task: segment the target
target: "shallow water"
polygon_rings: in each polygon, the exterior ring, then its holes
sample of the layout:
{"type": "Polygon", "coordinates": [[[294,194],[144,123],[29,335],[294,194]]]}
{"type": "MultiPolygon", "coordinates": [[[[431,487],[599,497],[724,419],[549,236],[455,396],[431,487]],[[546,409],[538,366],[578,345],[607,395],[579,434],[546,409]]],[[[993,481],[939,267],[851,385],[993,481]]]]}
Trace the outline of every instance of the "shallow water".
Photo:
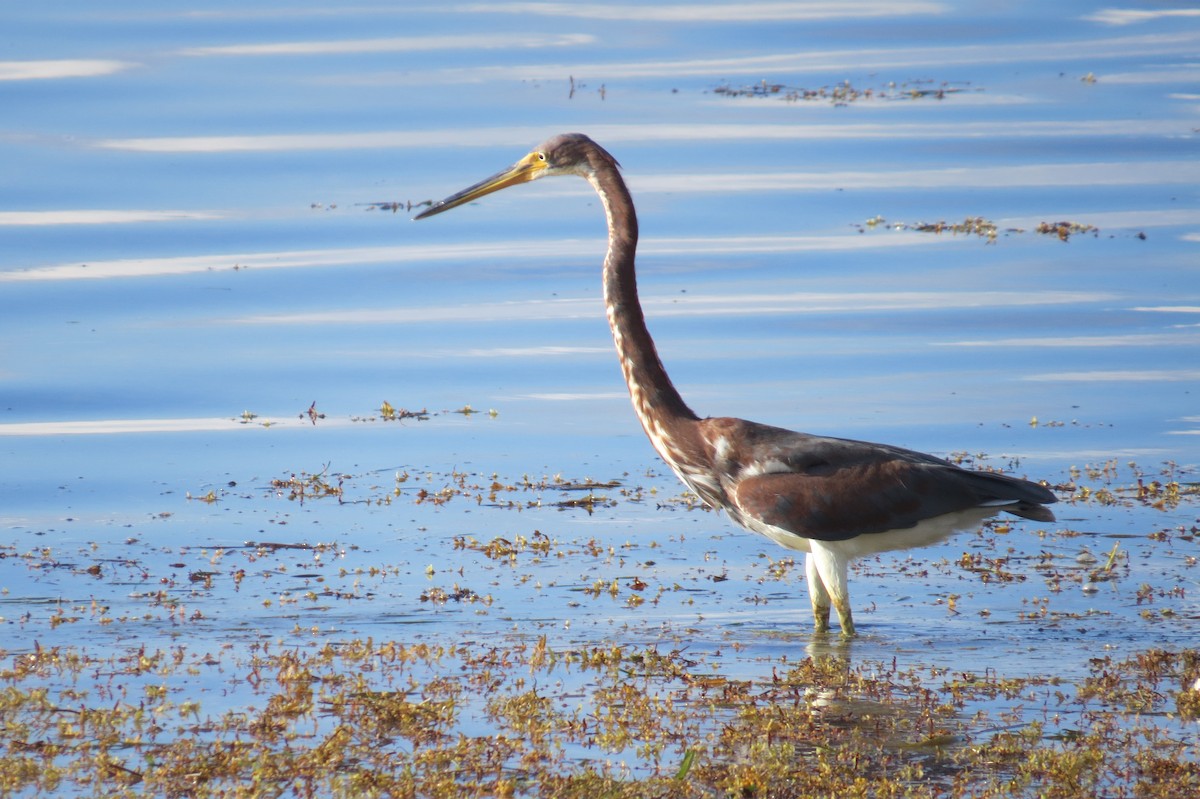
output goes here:
{"type": "MultiPolygon", "coordinates": [[[[0,247],[0,655],[63,644],[114,652],[133,642],[207,650],[264,640],[479,640],[547,635],[552,648],[681,641],[708,653],[737,641],[723,668],[752,677],[827,645],[811,637],[802,567],[770,570],[790,554],[686,503],[637,427],[612,352],[598,289],[604,217],[583,181],[544,181],[415,225],[410,208],[489,176],[554,132],[584,130],[619,157],[639,208],[641,297],[665,364],[696,411],[976,458],[1062,488],[1058,524],[966,533],[937,548],[882,556],[856,567],[851,592],[864,635],[849,648],[853,658],[1081,677],[1091,655],[1193,645],[1198,633],[1196,503],[1086,502],[1069,485],[1129,489],[1139,478],[1195,482],[1200,328],[1200,162],[1195,158],[1200,17],[1189,11],[1142,12],[1095,3],[1025,4],[860,3],[847,14],[804,4],[570,7],[538,4],[278,9],[245,2],[184,11],[73,3],[5,10],[0,247]],[[530,538],[538,530],[564,554],[504,566],[454,541],[530,538]],[[553,506],[584,493],[555,486],[555,478],[621,482],[592,510],[553,506]],[[344,491],[338,498],[289,499],[289,476],[319,475],[344,491]],[[996,238],[917,227],[971,217],[995,223],[996,238]],[[1116,545],[1116,570],[1086,593],[1087,550],[1102,563],[1116,545]],[[970,552],[1004,560],[1005,580],[960,564],[970,552]],[[458,586],[487,601],[430,600],[429,591],[458,586]],[[1092,225],[1062,241],[1039,223],[1092,225]],[[429,417],[385,421],[382,402],[429,417]],[[658,601],[630,603],[635,575],[658,601]],[[328,545],[315,550],[252,546],[248,543],[328,545]]],[[[200,679],[185,688],[204,704],[226,701],[200,679]]]]}

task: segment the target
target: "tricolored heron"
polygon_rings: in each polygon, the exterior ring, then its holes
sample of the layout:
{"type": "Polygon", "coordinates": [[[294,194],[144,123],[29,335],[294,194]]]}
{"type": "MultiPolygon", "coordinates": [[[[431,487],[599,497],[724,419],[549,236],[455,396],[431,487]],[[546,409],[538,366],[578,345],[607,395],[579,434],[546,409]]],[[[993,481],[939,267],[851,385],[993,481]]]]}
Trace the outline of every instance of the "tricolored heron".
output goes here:
{"type": "Polygon", "coordinates": [[[855,635],[846,575],[851,559],[869,554],[932,544],[1000,512],[1044,522],[1055,520],[1047,506],[1058,498],[1043,485],[1000,474],[963,469],[943,459],[893,446],[806,434],[730,417],[701,418],[687,406],[665,371],[645,323],[636,288],[635,262],[638,228],[634,206],[615,159],[592,139],[576,133],[554,136],[506,170],[432,205],[414,218],[423,220],[498,190],[547,176],[575,175],[586,179],[599,194],[608,221],[608,247],[603,269],[604,298],[609,323],[634,409],[654,448],[688,488],[714,509],[724,509],[735,522],[789,549],[807,552],[806,573],[816,631],[828,631],[831,606],[837,611],[843,636],[855,635]]]}

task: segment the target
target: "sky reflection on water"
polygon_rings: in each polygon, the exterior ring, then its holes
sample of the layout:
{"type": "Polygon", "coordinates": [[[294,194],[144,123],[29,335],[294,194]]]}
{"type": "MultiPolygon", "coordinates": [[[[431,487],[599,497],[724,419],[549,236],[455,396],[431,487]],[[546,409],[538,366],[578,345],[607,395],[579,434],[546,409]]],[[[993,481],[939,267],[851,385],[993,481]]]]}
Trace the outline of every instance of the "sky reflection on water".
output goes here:
{"type": "MultiPolygon", "coordinates": [[[[182,11],[122,4],[29,4],[0,11],[9,47],[0,63],[4,171],[0,198],[0,548],[140,561],[149,576],[104,580],[0,557],[0,651],[75,639],[118,647],[121,635],[170,640],[181,632],[159,617],[130,632],[90,623],[48,630],[49,601],[93,596],[133,615],[170,563],[204,564],[200,550],[270,537],[351,542],[346,564],[397,564],[397,578],[368,583],[380,598],[372,607],[324,606],[322,635],[427,638],[551,633],[554,646],[685,637],[697,647],[739,643],[729,670],[758,678],[780,651],[799,651],[808,635],[802,575],[762,588],[765,563],[785,554],[711,513],[684,510],[630,410],[604,322],[599,283],[604,217],[585,183],[547,180],[420,224],[408,220],[423,205],[503,168],[551,133],[584,130],[620,158],[640,212],[642,300],[665,363],[696,411],[955,454],[1062,485],[1083,465],[1116,461],[1124,485],[1174,462],[1195,480],[1200,306],[1200,162],[1197,158],[1200,13],[1068,2],[1047,26],[1044,3],[473,4],[279,8],[242,1],[182,11]],[[646,579],[689,581],[689,595],[652,610],[578,601],[598,565],[543,563],[537,592],[452,548],[454,535],[528,535],[532,531],[630,549],[646,579]],[[645,485],[655,500],[566,512],[551,489],[521,512],[462,502],[432,509],[392,485],[404,470],[431,490],[461,471],[481,481],[561,474],[645,485]],[[467,577],[495,582],[490,611],[420,603],[427,564],[467,564],[467,577]],[[275,477],[344,473],[361,502],[297,504],[270,487],[275,477]],[[765,82],[795,88],[873,90],[849,102],[716,94],[717,86],[751,90],[765,82]],[[998,237],[917,231],[917,223],[993,220],[998,237]],[[428,421],[382,422],[381,403],[431,413],[428,421]],[[1094,225],[1063,240],[1035,232],[1040,222],[1094,225]],[[904,90],[959,88],[938,99],[904,90]]],[[[867,635],[857,655],[1082,675],[1089,652],[1194,643],[1198,630],[1193,545],[1155,545],[1149,535],[1196,524],[1195,505],[1163,511],[1064,503],[1055,529],[965,534],[941,547],[866,562],[852,580],[867,635]],[[1052,605],[1081,619],[1039,626],[1022,615],[1049,590],[1033,562],[1041,551],[1073,559],[1082,540],[1101,552],[1118,542],[1132,553],[1130,576],[1099,595],[1055,594],[1052,605]],[[981,584],[954,567],[964,550],[1006,549],[1028,581],[981,584]],[[1188,590],[1156,600],[1175,616],[1142,625],[1138,583],[1188,590]],[[907,573],[912,558],[933,566],[925,578],[907,573]]],[[[279,594],[282,572],[259,586],[177,589],[209,616],[193,632],[204,642],[290,636],[307,612],[260,603],[279,594]]]]}

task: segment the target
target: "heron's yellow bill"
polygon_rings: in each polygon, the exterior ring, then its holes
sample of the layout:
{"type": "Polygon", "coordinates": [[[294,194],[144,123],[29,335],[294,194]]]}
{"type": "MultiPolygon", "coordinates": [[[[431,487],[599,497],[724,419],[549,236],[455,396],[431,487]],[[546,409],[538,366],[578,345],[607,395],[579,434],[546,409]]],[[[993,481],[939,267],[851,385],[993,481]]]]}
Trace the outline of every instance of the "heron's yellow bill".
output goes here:
{"type": "Polygon", "coordinates": [[[499,173],[433,204],[430,208],[415,216],[413,220],[418,220],[438,214],[486,195],[514,185],[525,183],[541,177],[545,172],[547,165],[545,154],[536,150],[524,157],[511,167],[499,173]]]}

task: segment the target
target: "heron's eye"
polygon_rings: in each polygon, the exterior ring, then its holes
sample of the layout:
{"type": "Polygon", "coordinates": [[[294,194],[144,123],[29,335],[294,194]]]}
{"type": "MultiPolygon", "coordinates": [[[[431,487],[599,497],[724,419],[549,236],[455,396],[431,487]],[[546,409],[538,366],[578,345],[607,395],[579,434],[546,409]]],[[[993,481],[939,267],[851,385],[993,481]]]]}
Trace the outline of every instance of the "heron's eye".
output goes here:
{"type": "Polygon", "coordinates": [[[539,161],[543,162],[547,161],[546,153],[542,152],[537,152],[536,155],[539,161]]]}

